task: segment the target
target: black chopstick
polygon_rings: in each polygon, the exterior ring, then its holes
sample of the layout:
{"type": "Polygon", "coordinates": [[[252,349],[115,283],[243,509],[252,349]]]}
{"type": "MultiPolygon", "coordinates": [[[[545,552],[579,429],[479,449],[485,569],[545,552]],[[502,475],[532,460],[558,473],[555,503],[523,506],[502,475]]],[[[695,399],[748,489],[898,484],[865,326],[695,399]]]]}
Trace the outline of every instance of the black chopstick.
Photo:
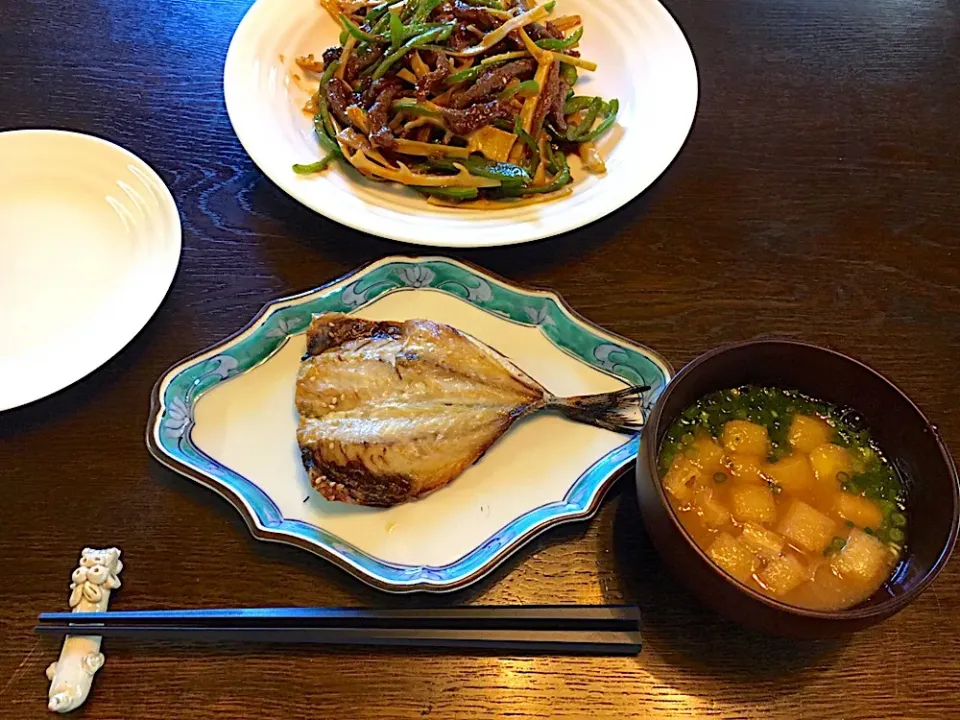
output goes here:
{"type": "MultiPolygon", "coordinates": [[[[437,648],[518,653],[547,653],[561,655],[635,655],[641,651],[641,638],[638,630],[626,631],[480,630],[453,629],[375,628],[233,627],[209,627],[166,625],[107,625],[97,628],[90,626],[86,628],[105,638],[151,641],[234,643],[312,644],[334,646],[364,646],[437,648]]],[[[39,634],[59,636],[77,634],[77,627],[69,624],[48,624],[35,626],[39,634]]]]}
{"type": "Polygon", "coordinates": [[[427,609],[315,608],[192,609],[91,613],[46,613],[39,616],[40,625],[48,623],[68,624],[78,629],[133,626],[149,627],[254,628],[265,626],[273,628],[343,629],[350,628],[400,629],[605,631],[630,631],[639,629],[640,615],[637,606],[590,606],[563,605],[559,606],[473,606],[427,609]]]}

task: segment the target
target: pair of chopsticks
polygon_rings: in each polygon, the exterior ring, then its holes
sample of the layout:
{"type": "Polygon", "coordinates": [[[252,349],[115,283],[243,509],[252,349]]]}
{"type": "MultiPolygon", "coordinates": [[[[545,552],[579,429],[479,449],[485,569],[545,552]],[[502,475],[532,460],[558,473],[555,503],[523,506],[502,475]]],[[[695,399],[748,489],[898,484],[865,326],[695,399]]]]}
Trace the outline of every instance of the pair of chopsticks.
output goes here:
{"type": "Polygon", "coordinates": [[[83,635],[140,640],[190,642],[244,642],[346,646],[414,647],[522,653],[633,655],[641,651],[640,612],[636,606],[483,606],[434,609],[301,608],[209,609],[83,613],[41,613],[35,632],[51,636],[83,635]]]}

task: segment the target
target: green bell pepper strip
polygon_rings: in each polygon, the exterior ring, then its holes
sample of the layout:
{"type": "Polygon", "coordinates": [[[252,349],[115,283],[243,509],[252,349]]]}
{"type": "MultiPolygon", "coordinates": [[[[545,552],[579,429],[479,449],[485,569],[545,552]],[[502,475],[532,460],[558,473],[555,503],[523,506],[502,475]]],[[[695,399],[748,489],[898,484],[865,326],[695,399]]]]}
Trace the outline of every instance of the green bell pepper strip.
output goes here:
{"type": "Polygon", "coordinates": [[[591,132],[593,124],[603,108],[605,104],[601,98],[595,97],[591,102],[583,119],[578,125],[571,124],[568,128],[565,136],[568,141],[573,142],[581,142],[583,137],[591,132]]]}
{"type": "Polygon", "coordinates": [[[328,103],[325,92],[326,87],[339,65],[339,59],[329,64],[325,69],[320,79],[317,96],[318,109],[314,119],[315,130],[321,144],[326,150],[325,140],[332,144],[339,154],[339,146],[334,139],[337,134],[330,116],[328,103]]]}
{"type": "Polygon", "coordinates": [[[381,43],[386,41],[382,36],[372,34],[362,29],[354,23],[345,15],[341,13],[339,17],[345,31],[361,42],[374,43],[381,43]]]}
{"type": "Polygon", "coordinates": [[[606,106],[603,111],[604,119],[597,127],[580,138],[577,142],[591,142],[595,140],[605,133],[613,124],[616,120],[619,109],[619,103],[617,99],[612,99],[606,106]]]}
{"type": "Polygon", "coordinates": [[[410,51],[421,47],[435,40],[446,40],[454,30],[454,24],[450,23],[429,30],[409,40],[398,49],[388,54],[377,67],[373,74],[374,79],[382,78],[391,67],[410,51]]]}
{"type": "Polygon", "coordinates": [[[586,96],[577,96],[566,101],[563,111],[565,115],[573,114],[589,107],[595,98],[586,96]]]}
{"type": "Polygon", "coordinates": [[[430,195],[459,200],[464,200],[477,199],[479,192],[479,188],[440,188],[412,186],[417,190],[426,195],[430,195]]]}
{"type": "Polygon", "coordinates": [[[566,161],[561,152],[561,166],[560,173],[556,175],[552,181],[545,185],[533,187],[513,188],[500,188],[499,195],[506,197],[516,197],[531,194],[543,194],[553,192],[560,189],[571,182],[572,178],[570,172],[569,166],[566,161]]]}
{"type": "Polygon", "coordinates": [[[449,76],[446,80],[446,84],[451,86],[458,83],[466,81],[471,81],[477,78],[482,71],[486,69],[485,67],[478,65],[473,67],[460,71],[449,76]]]}
{"type": "Polygon", "coordinates": [[[550,51],[562,51],[570,48],[574,46],[579,42],[583,35],[583,28],[582,26],[572,35],[564,39],[559,39],[549,38],[536,41],[536,45],[542,49],[550,51]]]}
{"type": "Polygon", "coordinates": [[[301,175],[307,175],[321,172],[338,156],[333,153],[330,153],[322,159],[320,161],[309,164],[295,164],[291,167],[295,173],[301,175]]]}
{"type": "Polygon", "coordinates": [[[529,167],[524,168],[531,178],[534,176],[539,165],[541,159],[538,145],[536,141],[530,134],[523,130],[520,124],[518,115],[518,120],[514,128],[514,133],[518,138],[531,152],[531,161],[529,167]]]}
{"type": "Polygon", "coordinates": [[[465,0],[466,3],[473,6],[484,7],[500,10],[506,10],[500,0],[465,0]]]}
{"type": "Polygon", "coordinates": [[[478,157],[470,157],[462,160],[440,159],[429,161],[430,167],[435,169],[450,170],[456,170],[455,164],[462,165],[470,174],[500,181],[501,187],[512,188],[524,187],[533,181],[531,177],[522,167],[508,163],[491,161],[478,157]]]}
{"type": "Polygon", "coordinates": [[[404,27],[397,14],[393,13],[389,13],[389,22],[390,45],[392,52],[399,48],[403,41],[404,27]]]}
{"type": "Polygon", "coordinates": [[[404,98],[393,102],[392,109],[397,110],[401,110],[417,116],[441,117],[441,113],[430,109],[418,103],[410,98],[404,98]]]}
{"type": "Polygon", "coordinates": [[[412,16],[411,23],[421,23],[425,22],[432,12],[444,2],[444,0],[420,0],[420,1],[415,11],[412,16]]]}
{"type": "Polygon", "coordinates": [[[537,94],[540,90],[539,85],[535,80],[527,80],[505,89],[498,95],[498,99],[508,99],[516,95],[520,95],[526,97],[537,94]]]}
{"type": "Polygon", "coordinates": [[[376,6],[368,13],[364,19],[366,24],[373,28],[375,23],[385,18],[386,13],[388,13],[390,7],[404,0],[387,0],[387,1],[376,6]]]}
{"type": "Polygon", "coordinates": [[[560,63],[560,77],[562,81],[566,82],[568,86],[572,88],[578,80],[578,72],[576,66],[568,63],[560,63]]]}

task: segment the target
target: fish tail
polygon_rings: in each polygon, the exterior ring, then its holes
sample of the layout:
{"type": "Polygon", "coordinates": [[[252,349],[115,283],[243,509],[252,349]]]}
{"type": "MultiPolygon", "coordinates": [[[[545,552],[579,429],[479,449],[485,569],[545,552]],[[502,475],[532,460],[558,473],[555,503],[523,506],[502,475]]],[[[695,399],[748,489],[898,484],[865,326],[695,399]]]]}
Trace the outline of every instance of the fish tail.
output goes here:
{"type": "Polygon", "coordinates": [[[613,392],[565,398],[550,398],[546,406],[573,420],[616,432],[627,434],[636,434],[642,429],[644,421],[642,407],[643,393],[650,390],[650,386],[634,386],[613,392]]]}

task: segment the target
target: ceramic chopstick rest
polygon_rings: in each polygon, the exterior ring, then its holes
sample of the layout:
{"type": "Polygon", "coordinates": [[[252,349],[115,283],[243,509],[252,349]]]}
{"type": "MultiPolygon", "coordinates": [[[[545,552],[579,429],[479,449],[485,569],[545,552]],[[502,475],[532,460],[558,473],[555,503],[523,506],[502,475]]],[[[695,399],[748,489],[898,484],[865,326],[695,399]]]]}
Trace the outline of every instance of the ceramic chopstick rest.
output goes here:
{"type": "MultiPolygon", "coordinates": [[[[94,675],[104,662],[104,656],[100,651],[102,637],[96,636],[79,636],[67,635],[59,659],[48,667],[46,673],[51,682],[48,697],[48,708],[52,711],[63,713],[73,710],[84,703],[89,693],[94,675]]],[[[78,565],[71,577],[69,604],[73,612],[106,612],[111,591],[120,587],[119,574],[123,567],[120,557],[120,550],[116,548],[101,549],[83,548],[78,565]]]]}

